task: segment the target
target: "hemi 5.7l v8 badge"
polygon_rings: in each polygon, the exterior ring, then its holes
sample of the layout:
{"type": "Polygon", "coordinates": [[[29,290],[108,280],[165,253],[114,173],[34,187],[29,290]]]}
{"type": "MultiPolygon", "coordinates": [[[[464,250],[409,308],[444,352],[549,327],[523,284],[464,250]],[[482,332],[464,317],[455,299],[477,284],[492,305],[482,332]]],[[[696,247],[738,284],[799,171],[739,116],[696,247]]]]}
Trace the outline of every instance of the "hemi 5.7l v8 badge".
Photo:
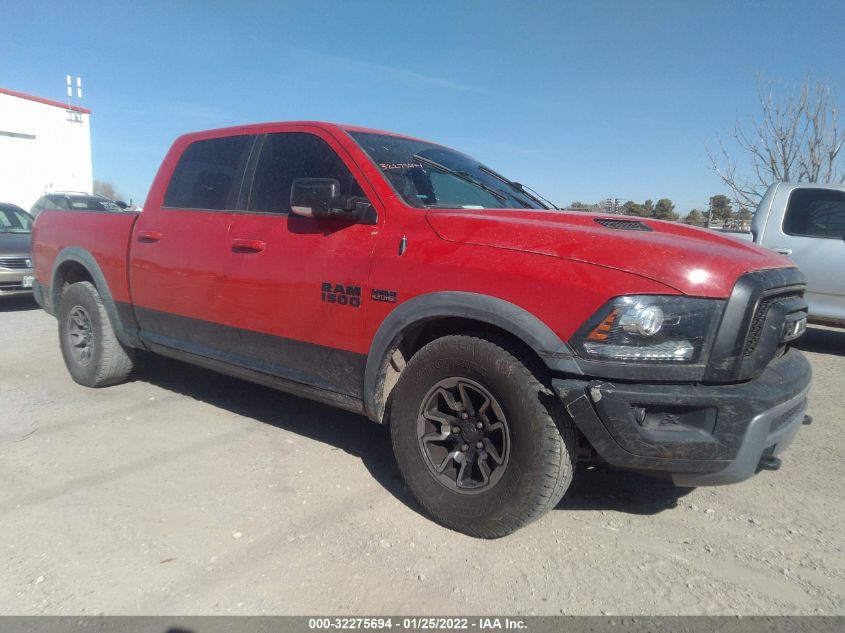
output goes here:
{"type": "Polygon", "coordinates": [[[374,301],[390,303],[397,303],[397,292],[394,290],[376,289],[372,289],[371,294],[371,299],[374,301]]]}

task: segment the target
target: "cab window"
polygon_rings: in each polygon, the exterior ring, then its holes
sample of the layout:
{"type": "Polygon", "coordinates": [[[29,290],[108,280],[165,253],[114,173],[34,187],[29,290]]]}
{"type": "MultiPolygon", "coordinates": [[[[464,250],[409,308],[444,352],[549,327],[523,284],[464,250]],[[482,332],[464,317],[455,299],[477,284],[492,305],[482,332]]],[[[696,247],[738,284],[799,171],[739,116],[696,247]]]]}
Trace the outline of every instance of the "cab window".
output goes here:
{"type": "Polygon", "coordinates": [[[233,209],[236,205],[243,172],[253,137],[244,135],[197,141],[188,146],[182,155],[171,178],[165,195],[164,206],[173,208],[218,210],[233,209]]]}
{"type": "Polygon", "coordinates": [[[315,135],[297,132],[268,134],[264,141],[256,167],[248,207],[249,211],[262,212],[289,213],[291,187],[294,180],[300,178],[334,178],[340,182],[340,195],[364,196],[362,189],[341,159],[327,143],[315,135]]]}
{"type": "Polygon", "coordinates": [[[845,192],[821,189],[798,189],[791,194],[787,207],[783,225],[784,232],[790,235],[842,239],[845,235],[845,192]]]}
{"type": "Polygon", "coordinates": [[[62,196],[48,196],[45,201],[43,208],[52,210],[59,209],[69,209],[70,207],[66,198],[62,196]]]}

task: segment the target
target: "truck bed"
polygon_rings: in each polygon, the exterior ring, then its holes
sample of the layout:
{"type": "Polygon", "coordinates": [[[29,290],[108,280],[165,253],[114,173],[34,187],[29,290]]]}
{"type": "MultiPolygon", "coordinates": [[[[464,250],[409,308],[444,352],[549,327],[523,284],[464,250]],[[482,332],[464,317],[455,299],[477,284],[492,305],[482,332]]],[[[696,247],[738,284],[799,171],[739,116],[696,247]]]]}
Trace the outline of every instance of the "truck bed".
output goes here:
{"type": "Polygon", "coordinates": [[[37,218],[33,232],[33,255],[36,280],[45,288],[50,286],[57,255],[65,249],[77,248],[92,255],[104,276],[113,299],[120,302],[131,303],[127,266],[130,237],[139,213],[135,212],[116,213],[92,211],[44,210],[37,218]]]}

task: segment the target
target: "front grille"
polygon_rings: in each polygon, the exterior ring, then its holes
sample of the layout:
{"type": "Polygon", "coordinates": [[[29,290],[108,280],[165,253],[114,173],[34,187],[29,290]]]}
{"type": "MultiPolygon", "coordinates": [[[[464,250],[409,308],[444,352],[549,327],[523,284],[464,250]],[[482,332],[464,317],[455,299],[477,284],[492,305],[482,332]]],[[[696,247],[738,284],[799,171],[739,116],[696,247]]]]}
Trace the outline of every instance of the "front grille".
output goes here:
{"type": "Polygon", "coordinates": [[[19,257],[15,257],[11,258],[7,257],[5,258],[0,258],[0,268],[15,269],[28,269],[32,267],[31,261],[29,258],[19,257]]]}
{"type": "Polygon", "coordinates": [[[12,282],[0,282],[0,292],[5,291],[12,291],[23,290],[25,289],[21,282],[17,281],[12,282]]]}
{"type": "Polygon", "coordinates": [[[599,224],[609,228],[621,230],[648,231],[652,231],[652,229],[647,225],[640,221],[634,220],[627,220],[607,218],[594,218],[594,221],[599,224]]]}
{"type": "Polygon", "coordinates": [[[803,297],[805,286],[805,277],[797,268],[777,268],[743,274],[737,281],[724,307],[721,321],[713,342],[704,379],[709,382],[728,382],[754,379],[761,374],[775,357],[782,354],[791,339],[784,330],[786,323],[800,323],[802,318],[806,318],[807,304],[803,297]]]}
{"type": "Polygon", "coordinates": [[[794,291],[764,298],[758,304],[754,314],[750,325],[743,352],[744,357],[750,357],[754,352],[763,330],[767,315],[770,309],[773,304],[783,302],[796,297],[802,297],[802,292],[794,291]]]}

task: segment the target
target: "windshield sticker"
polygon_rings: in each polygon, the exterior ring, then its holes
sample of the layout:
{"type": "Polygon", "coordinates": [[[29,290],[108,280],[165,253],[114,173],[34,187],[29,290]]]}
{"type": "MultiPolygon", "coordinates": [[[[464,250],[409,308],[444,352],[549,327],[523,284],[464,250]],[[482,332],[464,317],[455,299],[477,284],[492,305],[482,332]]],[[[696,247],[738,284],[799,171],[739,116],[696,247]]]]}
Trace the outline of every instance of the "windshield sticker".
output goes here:
{"type": "Polygon", "coordinates": [[[379,163],[380,168],[385,171],[393,170],[406,169],[422,169],[422,165],[417,163],[411,162],[409,163],[379,163]]]}

